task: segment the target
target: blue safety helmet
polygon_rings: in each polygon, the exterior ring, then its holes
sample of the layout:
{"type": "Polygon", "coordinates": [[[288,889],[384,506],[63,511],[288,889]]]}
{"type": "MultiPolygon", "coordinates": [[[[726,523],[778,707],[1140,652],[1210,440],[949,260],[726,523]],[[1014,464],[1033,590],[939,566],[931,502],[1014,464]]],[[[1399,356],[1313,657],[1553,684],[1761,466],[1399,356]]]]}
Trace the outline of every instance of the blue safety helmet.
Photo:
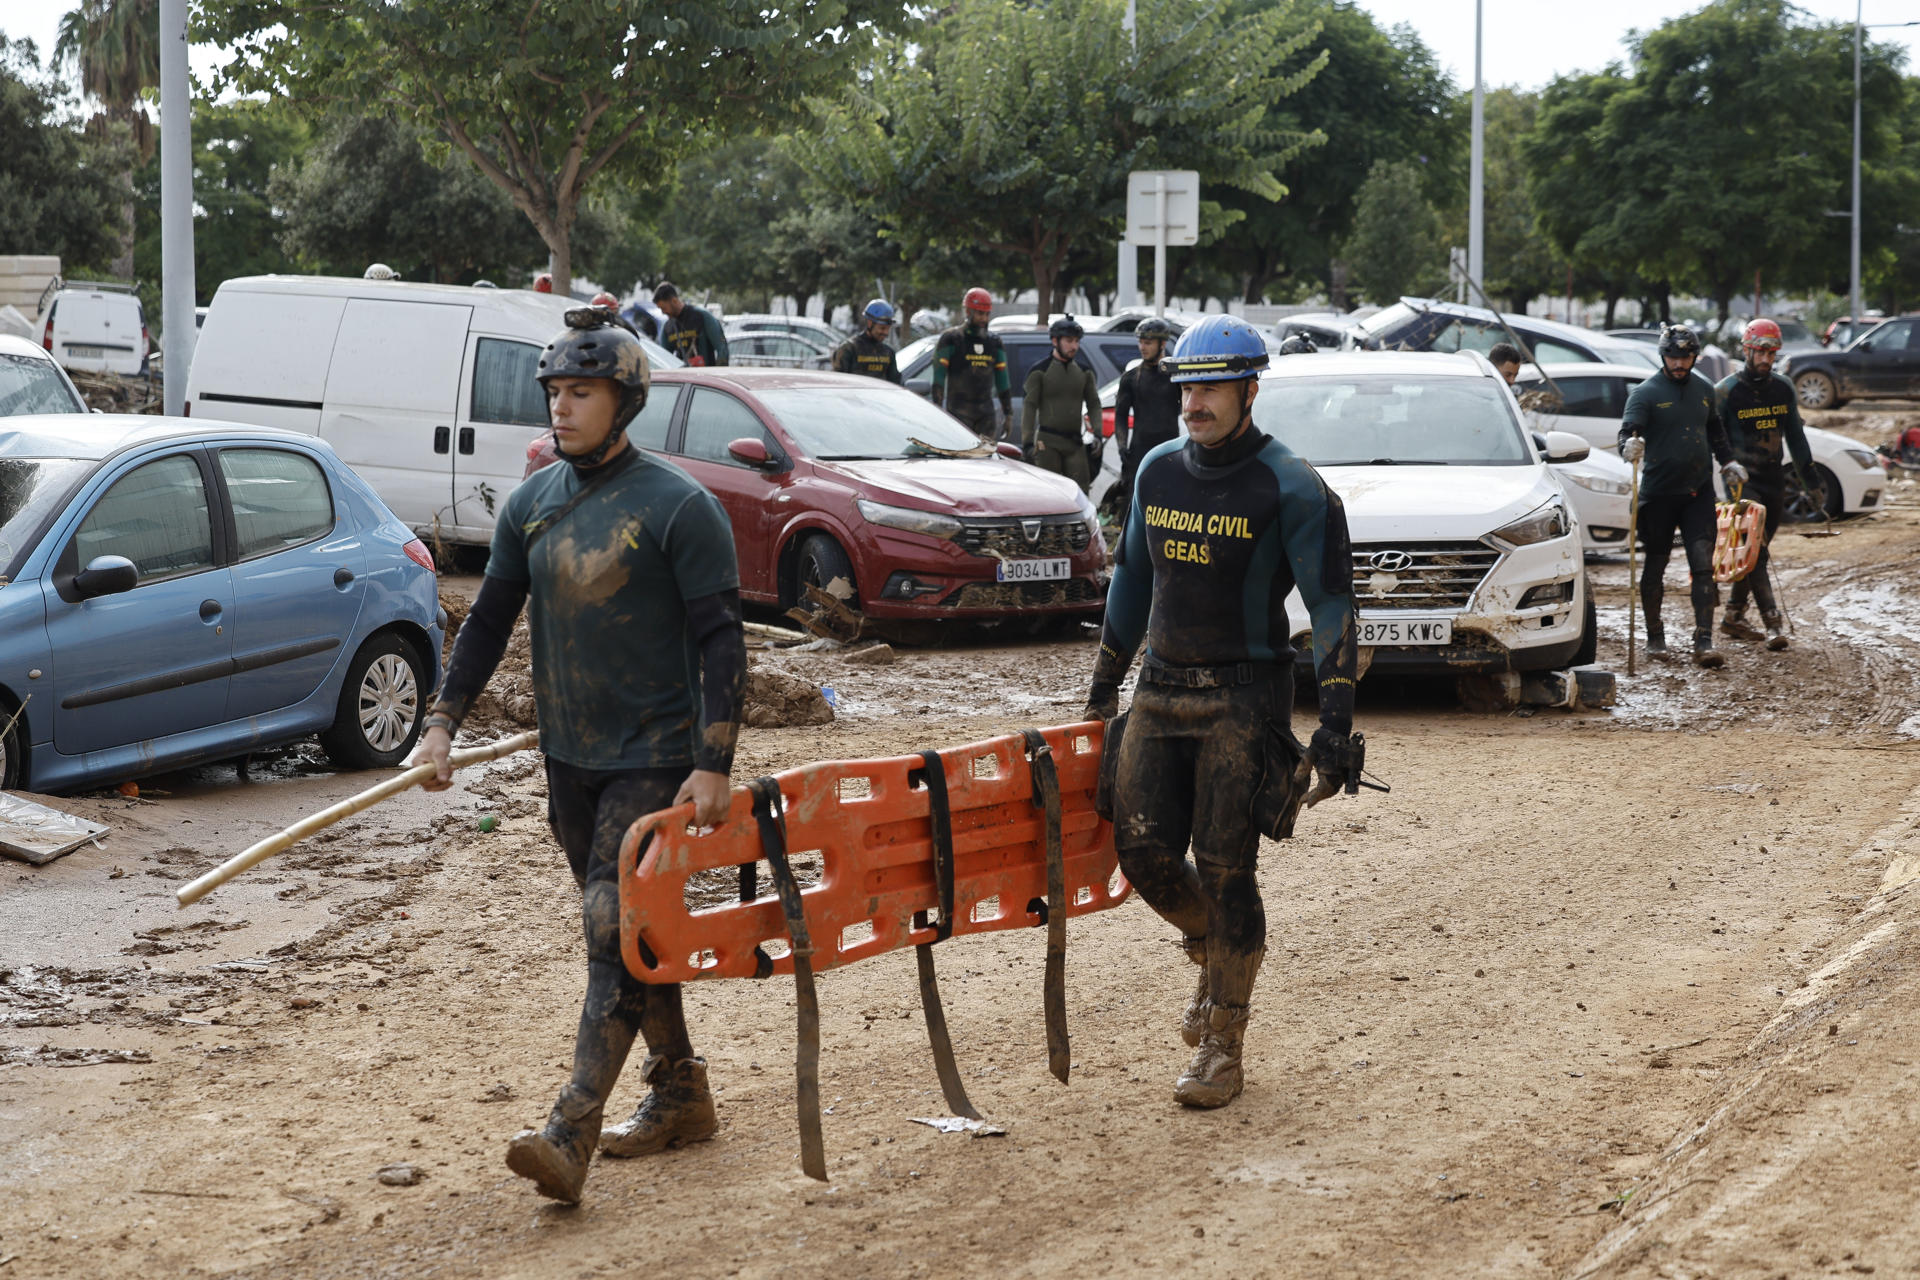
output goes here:
{"type": "Polygon", "coordinates": [[[1173,383],[1229,381],[1252,379],[1269,364],[1268,350],[1263,336],[1243,319],[1230,315],[1211,315],[1184,331],[1171,355],[1163,361],[1173,383]]]}
{"type": "Polygon", "coordinates": [[[891,324],[895,322],[895,313],[893,308],[884,298],[874,298],[866,304],[862,314],[867,321],[891,324]]]}

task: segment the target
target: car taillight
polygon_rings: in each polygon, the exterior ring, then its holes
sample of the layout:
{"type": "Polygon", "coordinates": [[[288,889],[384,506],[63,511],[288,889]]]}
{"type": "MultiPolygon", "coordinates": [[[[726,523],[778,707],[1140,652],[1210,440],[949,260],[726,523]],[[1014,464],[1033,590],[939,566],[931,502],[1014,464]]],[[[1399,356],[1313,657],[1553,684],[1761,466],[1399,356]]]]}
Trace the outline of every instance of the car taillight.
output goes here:
{"type": "Polygon", "coordinates": [[[183,401],[183,417],[191,417],[191,401],[183,401]]]}
{"type": "Polygon", "coordinates": [[[53,351],[53,320],[50,314],[43,335],[43,348],[50,353],[53,351]]]}
{"type": "Polygon", "coordinates": [[[437,572],[433,557],[424,542],[417,538],[407,542],[403,548],[406,555],[415,562],[419,564],[430,572],[437,572]]]}
{"type": "Polygon", "coordinates": [[[1112,437],[1115,430],[1115,408],[1110,406],[1102,409],[1102,437],[1112,437]]]}
{"type": "Polygon", "coordinates": [[[142,336],[143,358],[146,353],[150,353],[152,349],[152,345],[148,328],[143,324],[141,332],[142,336]]]}

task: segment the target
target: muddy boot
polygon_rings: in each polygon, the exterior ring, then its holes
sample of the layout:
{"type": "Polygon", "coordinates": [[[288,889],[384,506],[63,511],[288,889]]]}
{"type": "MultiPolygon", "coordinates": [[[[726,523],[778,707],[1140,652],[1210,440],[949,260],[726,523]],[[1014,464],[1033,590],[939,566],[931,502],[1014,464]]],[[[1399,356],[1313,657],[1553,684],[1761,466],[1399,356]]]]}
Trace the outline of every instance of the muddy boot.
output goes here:
{"type": "Polygon", "coordinates": [[[708,1085],[707,1065],[703,1058],[693,1057],[672,1061],[654,1054],[643,1065],[643,1077],[653,1088],[629,1119],[608,1129],[599,1142],[602,1155],[620,1158],[643,1156],[711,1138],[717,1129],[717,1114],[708,1085]]]}
{"type": "Polygon", "coordinates": [[[1762,619],[1766,629],[1766,648],[1771,651],[1785,651],[1789,646],[1789,641],[1784,631],[1784,616],[1779,612],[1762,614],[1762,619]]]}
{"type": "Polygon", "coordinates": [[[1183,1042],[1190,1048],[1198,1046],[1208,1026],[1209,990],[1206,945],[1205,937],[1187,937],[1185,941],[1186,954],[1199,968],[1198,987],[1183,1011],[1180,1030],[1183,1042]]]}
{"type": "Polygon", "coordinates": [[[571,1084],[562,1091],[543,1130],[524,1129],[510,1141],[506,1164],[515,1175],[532,1180],[541,1195],[568,1204],[577,1204],[595,1145],[601,1133],[603,1104],[571,1084]]]}
{"type": "Polygon", "coordinates": [[[1646,652],[1650,658],[1663,662],[1670,661],[1671,656],[1667,645],[1663,623],[1657,618],[1651,617],[1646,620],[1646,652]]]}
{"type": "Polygon", "coordinates": [[[1718,669],[1724,665],[1724,658],[1713,646],[1712,632],[1710,628],[1696,628],[1693,641],[1693,654],[1696,665],[1706,669],[1718,669]]]}
{"type": "Polygon", "coordinates": [[[1747,621],[1745,607],[1733,607],[1728,610],[1720,624],[1720,632],[1734,638],[1746,641],[1759,641],[1766,638],[1762,632],[1747,621]]]}
{"type": "Polygon", "coordinates": [[[1243,1090],[1242,1051],[1248,1011],[1246,1006],[1235,1007],[1214,1003],[1209,1007],[1207,1026],[1196,1052],[1186,1071],[1176,1080],[1175,1097],[1183,1105],[1207,1109],[1223,1107],[1243,1090]]]}

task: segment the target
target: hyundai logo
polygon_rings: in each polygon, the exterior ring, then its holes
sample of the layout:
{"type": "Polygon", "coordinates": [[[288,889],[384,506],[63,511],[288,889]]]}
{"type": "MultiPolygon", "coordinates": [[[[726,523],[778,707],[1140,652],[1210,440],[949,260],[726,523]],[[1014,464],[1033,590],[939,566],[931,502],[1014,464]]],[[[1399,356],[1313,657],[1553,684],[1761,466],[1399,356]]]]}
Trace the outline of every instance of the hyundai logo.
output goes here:
{"type": "Polygon", "coordinates": [[[1043,523],[1040,519],[1022,519],[1020,523],[1026,540],[1030,543],[1037,542],[1041,534],[1043,523]]]}
{"type": "Polygon", "coordinates": [[[1371,554],[1368,560],[1369,566],[1375,570],[1387,573],[1400,573],[1413,566],[1414,558],[1410,553],[1399,550],[1385,550],[1371,554]]]}

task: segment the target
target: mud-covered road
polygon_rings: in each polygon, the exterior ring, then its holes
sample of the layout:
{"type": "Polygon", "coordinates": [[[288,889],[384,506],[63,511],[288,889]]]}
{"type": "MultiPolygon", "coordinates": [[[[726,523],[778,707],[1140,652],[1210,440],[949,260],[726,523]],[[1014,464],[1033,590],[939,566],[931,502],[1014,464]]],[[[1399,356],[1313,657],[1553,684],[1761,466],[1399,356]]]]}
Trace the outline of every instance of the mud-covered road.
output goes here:
{"type": "MultiPolygon", "coordinates": [[[[313,750],[150,780],[140,801],[99,795],[59,801],[114,831],[48,868],[0,863],[0,1280],[47,1276],[472,1277],[666,1275],[1720,1276],[1919,1275],[1920,1027],[1920,789],[1920,490],[1901,482],[1887,513],[1775,544],[1796,643],[1784,656],[1733,643],[1725,671],[1644,666],[1612,711],[1469,716],[1435,686],[1363,684],[1359,722],[1393,794],[1340,798],[1303,815],[1299,839],[1262,850],[1271,939],[1248,1040],[1248,1092],[1220,1113],[1183,1112],[1170,1088],[1187,1055],[1175,1026],[1191,975],[1168,930],[1139,902],[1072,923],[1067,956],[1073,1083],[1046,1074],[1038,931],[963,937],[940,948],[942,992],[971,1097],[1007,1134],[973,1139],[911,1122],[943,1111],[905,952],[822,977],[828,1187],[799,1174],[793,1107],[792,991],[781,982],[696,984],[688,1013],[717,1090],[723,1126],[716,1141],[658,1158],[597,1164],[578,1210],[546,1204],[503,1168],[505,1139],[541,1117],[566,1072],[584,969],[573,886],[544,826],[544,792],[535,758],[503,760],[444,796],[409,795],[358,817],[182,912],[172,887],[268,832],[370,782],[326,772],[313,750]],[[377,1171],[404,1162],[423,1175],[411,1186],[383,1185],[377,1171]]],[[[887,755],[1078,718],[1093,644],[1075,639],[901,653],[880,667],[825,653],[756,653],[760,665],[836,691],[832,724],[746,731],[737,777],[822,758],[887,755]]],[[[1596,565],[1605,663],[1624,669],[1625,562],[1596,565]]],[[[1886,414],[1829,414],[1824,422],[1877,444],[1892,426],[1886,414]]]]}

